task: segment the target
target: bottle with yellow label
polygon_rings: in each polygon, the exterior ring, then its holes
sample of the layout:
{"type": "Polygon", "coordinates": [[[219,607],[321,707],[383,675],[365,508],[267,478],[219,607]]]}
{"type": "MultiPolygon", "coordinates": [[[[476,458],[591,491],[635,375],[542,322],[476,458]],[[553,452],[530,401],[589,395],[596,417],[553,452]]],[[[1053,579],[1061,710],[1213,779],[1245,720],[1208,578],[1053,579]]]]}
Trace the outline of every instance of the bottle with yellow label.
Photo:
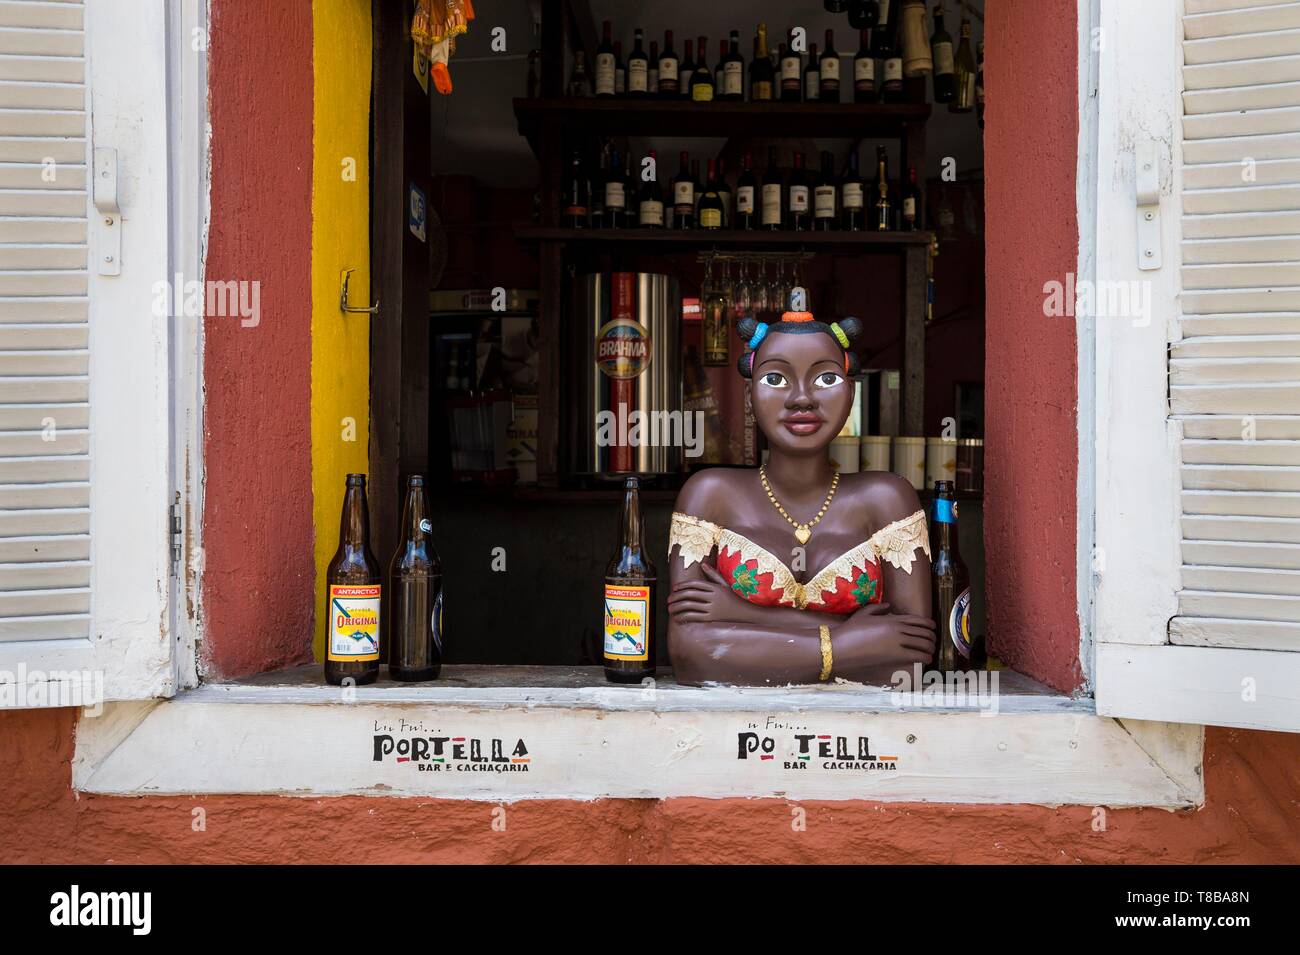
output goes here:
{"type": "Polygon", "coordinates": [[[369,549],[369,526],[364,474],[348,474],[342,510],[339,547],[327,568],[325,679],[331,685],[362,685],[374,682],[379,675],[381,652],[381,574],[379,564],[369,549]]]}
{"type": "Polygon", "coordinates": [[[655,604],[657,576],[656,569],[646,555],[644,543],[644,529],[639,499],[639,478],[629,476],[625,482],[625,492],[620,519],[618,544],[606,568],[604,591],[604,626],[603,655],[606,678],[611,682],[635,683],[655,674],[655,604]]]}

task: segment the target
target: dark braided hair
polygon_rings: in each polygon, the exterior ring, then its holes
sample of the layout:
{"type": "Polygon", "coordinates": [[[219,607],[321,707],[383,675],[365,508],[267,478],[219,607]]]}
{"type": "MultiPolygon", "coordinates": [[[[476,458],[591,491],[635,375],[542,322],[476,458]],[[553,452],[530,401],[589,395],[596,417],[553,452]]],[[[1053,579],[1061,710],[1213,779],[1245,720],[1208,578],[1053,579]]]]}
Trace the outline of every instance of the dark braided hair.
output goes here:
{"type": "Polygon", "coordinates": [[[777,323],[763,323],[751,316],[744,316],[735,323],[738,334],[747,344],[746,352],[738,359],[738,372],[746,379],[752,379],[754,357],[760,344],[772,333],[784,333],[801,334],[820,333],[828,335],[845,353],[845,374],[852,378],[860,369],[859,359],[849,346],[864,330],[863,322],[851,316],[829,324],[814,319],[812,313],[787,311],[777,323]]]}

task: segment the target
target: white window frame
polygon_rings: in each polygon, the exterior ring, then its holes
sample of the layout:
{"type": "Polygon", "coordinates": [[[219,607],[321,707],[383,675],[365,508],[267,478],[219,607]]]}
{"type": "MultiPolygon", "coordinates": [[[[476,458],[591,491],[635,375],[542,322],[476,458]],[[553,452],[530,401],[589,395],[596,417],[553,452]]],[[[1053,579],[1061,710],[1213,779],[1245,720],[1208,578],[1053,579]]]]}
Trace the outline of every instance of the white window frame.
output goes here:
{"type": "MultiPolygon", "coordinates": [[[[1180,428],[1169,420],[1167,343],[1176,333],[1180,302],[1182,63],[1182,2],[1134,3],[1129,0],[1099,0],[1097,152],[1088,169],[1081,160],[1081,196],[1090,187],[1095,193],[1095,218],[1080,247],[1091,252],[1096,279],[1147,283],[1151,293],[1151,323],[1115,318],[1098,319],[1095,326],[1095,380],[1090,398],[1096,414],[1094,499],[1095,549],[1091,556],[1094,687],[1099,715],[1291,731],[1300,730],[1300,653],[1172,645],[1167,625],[1176,612],[1180,585],[1179,460],[1180,428]],[[1163,265],[1157,270],[1139,270],[1135,176],[1136,147],[1152,143],[1161,168],[1160,236],[1163,265]]],[[[1080,369],[1092,361],[1085,335],[1080,335],[1080,369]]]]}

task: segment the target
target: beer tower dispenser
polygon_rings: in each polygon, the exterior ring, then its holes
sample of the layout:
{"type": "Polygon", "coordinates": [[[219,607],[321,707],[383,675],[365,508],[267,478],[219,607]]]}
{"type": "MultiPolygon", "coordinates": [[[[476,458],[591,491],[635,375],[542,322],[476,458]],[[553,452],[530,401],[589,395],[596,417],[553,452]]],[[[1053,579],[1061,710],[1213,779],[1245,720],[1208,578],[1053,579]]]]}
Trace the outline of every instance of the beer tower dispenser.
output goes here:
{"type": "Polygon", "coordinates": [[[664,274],[615,272],[580,275],[575,292],[575,313],[582,331],[580,395],[574,395],[578,414],[572,430],[573,473],[605,476],[671,474],[682,470],[684,435],[683,429],[680,338],[681,300],[677,280],[664,274]]]}

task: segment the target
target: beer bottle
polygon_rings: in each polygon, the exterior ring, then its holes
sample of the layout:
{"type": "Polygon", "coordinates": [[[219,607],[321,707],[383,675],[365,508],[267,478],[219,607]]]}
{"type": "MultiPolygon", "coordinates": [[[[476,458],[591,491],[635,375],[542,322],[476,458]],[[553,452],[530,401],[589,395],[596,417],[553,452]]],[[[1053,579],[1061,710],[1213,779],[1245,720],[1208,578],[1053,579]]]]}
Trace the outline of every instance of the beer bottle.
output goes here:
{"type": "Polygon", "coordinates": [[[327,568],[327,601],[325,609],[328,625],[324,669],[326,682],[340,686],[348,678],[358,685],[369,684],[377,679],[380,667],[381,629],[381,598],[380,567],[370,551],[368,539],[369,527],[364,474],[348,474],[342,510],[339,547],[327,568]]]}
{"type": "Polygon", "coordinates": [[[436,679],[439,674],[442,655],[442,567],[433,546],[422,477],[417,475],[408,478],[406,499],[402,516],[402,540],[390,561],[388,591],[390,604],[388,616],[389,675],[395,680],[411,682],[436,679]]]}
{"type": "Polygon", "coordinates": [[[932,665],[943,672],[973,668],[970,605],[971,598],[969,573],[960,556],[958,544],[958,511],[953,481],[935,481],[931,575],[932,573],[932,605],[938,627],[936,651],[932,665]]]}
{"type": "Polygon", "coordinates": [[[639,478],[627,477],[625,483],[625,491],[620,520],[618,543],[606,569],[604,591],[604,662],[606,678],[612,682],[633,683],[655,674],[655,631],[654,622],[656,571],[645,552],[643,523],[639,498],[639,478]]]}

